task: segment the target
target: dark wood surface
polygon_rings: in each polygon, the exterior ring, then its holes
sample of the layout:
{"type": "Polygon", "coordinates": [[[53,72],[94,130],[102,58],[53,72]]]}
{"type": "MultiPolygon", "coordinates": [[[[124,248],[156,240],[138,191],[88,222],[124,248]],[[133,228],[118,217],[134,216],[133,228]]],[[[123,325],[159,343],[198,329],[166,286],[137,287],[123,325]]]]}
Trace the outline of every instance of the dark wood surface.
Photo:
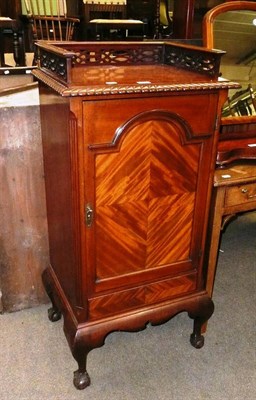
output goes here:
{"type": "MultiPolygon", "coordinates": [[[[98,5],[96,1],[95,4],[89,5],[82,3],[80,6],[82,21],[85,25],[83,32],[83,39],[87,39],[90,38],[90,30],[88,34],[88,24],[91,19],[98,18],[115,18],[120,19],[129,18],[142,20],[146,24],[145,29],[145,33],[148,38],[153,38],[158,39],[164,36],[161,28],[160,13],[160,0],[127,0],[127,6],[120,5],[98,5]]],[[[188,39],[192,38],[193,33],[194,11],[195,0],[183,0],[182,2],[178,1],[174,1],[173,20],[173,25],[170,29],[172,30],[170,37],[173,38],[188,39]]]]}
{"type": "Polygon", "coordinates": [[[17,66],[25,66],[24,34],[24,27],[20,20],[21,13],[22,13],[20,0],[10,0],[6,1],[2,0],[0,7],[0,16],[5,17],[9,17],[12,21],[5,22],[0,20],[0,53],[1,57],[0,62],[0,66],[4,67],[4,52],[9,53],[13,52],[15,61],[17,66]]]}
{"type": "MultiPolygon", "coordinates": [[[[209,72],[192,70],[188,67],[180,69],[180,63],[166,65],[151,55],[145,66],[141,64],[138,49],[154,54],[156,44],[120,43],[105,44],[103,55],[98,59],[98,49],[102,44],[90,43],[50,46],[46,43],[39,46],[41,66],[34,74],[41,82],[40,92],[42,127],[50,249],[50,265],[43,274],[44,284],[53,304],[48,317],[53,321],[60,318],[60,311],[64,316],[64,330],[73,355],[79,365],[74,377],[74,385],[81,390],[91,383],[86,368],[86,358],[89,351],[102,345],[107,334],[115,330],[134,331],[145,328],[148,322],[155,324],[163,323],[179,312],[186,310],[195,323],[190,343],[197,348],[203,347],[202,325],[213,313],[213,304],[206,290],[203,259],[217,144],[218,127],[215,121],[226,98],[229,86],[227,82],[221,83],[209,72]],[[56,68],[51,68],[48,63],[47,52],[52,60],[56,59],[56,68]],[[89,65],[79,63],[85,53],[89,65]],[[108,53],[108,64],[103,67],[100,60],[105,60],[108,53]],[[73,51],[79,46],[79,51],[76,62],[73,51]],[[133,59],[128,51],[132,49],[133,59]]],[[[177,46],[175,51],[181,51],[186,60],[191,51],[191,47],[177,46]]],[[[204,56],[204,50],[193,48],[193,54],[204,56]]],[[[159,43],[158,52],[164,49],[165,43],[159,43]]]]}
{"type": "Polygon", "coordinates": [[[220,140],[218,146],[216,161],[216,166],[221,167],[226,166],[231,163],[238,160],[256,160],[256,116],[239,116],[231,117],[226,117],[221,119],[220,130],[220,140]]]}
{"type": "Polygon", "coordinates": [[[11,0],[5,1],[7,0],[3,0],[1,1],[0,10],[0,16],[7,17],[14,19],[17,19],[20,14],[21,16],[21,1],[19,0],[11,0]]]}
{"type": "Polygon", "coordinates": [[[133,1],[128,1],[127,3],[127,7],[126,14],[128,18],[138,19],[143,21],[146,22],[146,31],[147,37],[152,38],[154,37],[156,20],[156,9],[157,1],[155,0],[149,0],[141,1],[135,0],[133,1]]]}
{"type": "Polygon", "coordinates": [[[221,166],[222,167],[234,161],[239,160],[256,160],[256,133],[255,137],[250,139],[246,138],[242,139],[232,140],[223,141],[219,143],[216,161],[217,166],[221,166]]]}
{"type": "Polygon", "coordinates": [[[220,128],[220,141],[232,140],[233,139],[252,138],[256,136],[256,116],[234,116],[230,117],[226,117],[221,119],[220,128]]]}
{"type": "Polygon", "coordinates": [[[24,37],[23,28],[19,20],[12,19],[8,19],[4,20],[0,19],[0,67],[4,67],[5,63],[4,54],[8,51],[6,45],[6,38],[10,36],[12,37],[12,50],[16,66],[25,66],[25,56],[24,37]]]}

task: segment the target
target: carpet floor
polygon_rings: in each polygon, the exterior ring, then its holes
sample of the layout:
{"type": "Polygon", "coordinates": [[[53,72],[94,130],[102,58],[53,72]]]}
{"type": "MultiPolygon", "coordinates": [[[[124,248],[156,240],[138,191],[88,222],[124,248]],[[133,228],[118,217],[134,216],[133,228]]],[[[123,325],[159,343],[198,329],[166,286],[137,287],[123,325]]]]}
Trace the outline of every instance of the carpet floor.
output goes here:
{"type": "Polygon", "coordinates": [[[256,300],[256,212],[250,212],[229,223],[222,237],[214,294],[215,311],[208,324],[204,347],[198,351],[190,345],[189,338],[192,328],[192,322],[185,313],[179,314],[165,324],[155,327],[149,326],[143,331],[136,333],[114,333],[108,336],[103,347],[90,352],[88,358],[88,371],[91,377],[91,386],[83,391],[78,391],[72,386],[73,372],[78,367],[71,354],[62,330],[62,320],[51,324],[47,317],[47,306],[43,305],[38,307],[0,316],[0,363],[1,367],[0,400],[165,400],[254,400],[256,396],[256,359],[255,344],[256,300]]]}

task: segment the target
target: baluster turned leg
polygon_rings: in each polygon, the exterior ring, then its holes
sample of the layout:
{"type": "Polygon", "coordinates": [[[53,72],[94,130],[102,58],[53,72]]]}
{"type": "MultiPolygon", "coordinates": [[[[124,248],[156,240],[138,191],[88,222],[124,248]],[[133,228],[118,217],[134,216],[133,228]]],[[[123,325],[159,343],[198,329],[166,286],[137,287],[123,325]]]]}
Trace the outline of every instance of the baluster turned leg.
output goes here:
{"type": "Polygon", "coordinates": [[[15,32],[17,31],[13,32],[13,53],[15,62],[17,67],[21,65],[20,60],[19,44],[18,33],[19,32],[15,32]]]}

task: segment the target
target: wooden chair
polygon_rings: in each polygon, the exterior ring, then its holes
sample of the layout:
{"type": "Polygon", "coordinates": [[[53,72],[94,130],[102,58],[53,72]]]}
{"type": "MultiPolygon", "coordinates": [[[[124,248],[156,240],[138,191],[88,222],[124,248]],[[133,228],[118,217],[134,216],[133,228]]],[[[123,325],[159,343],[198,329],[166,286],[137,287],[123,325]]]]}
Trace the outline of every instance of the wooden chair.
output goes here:
{"type": "Polygon", "coordinates": [[[160,37],[163,38],[168,38],[172,35],[173,31],[173,24],[168,11],[168,0],[159,0],[159,29],[160,37]]]}
{"type": "Polygon", "coordinates": [[[246,89],[243,89],[236,92],[233,96],[228,98],[228,100],[226,104],[223,108],[222,115],[223,117],[228,116],[249,116],[256,115],[256,102],[254,90],[251,83],[249,83],[246,89]]]}
{"type": "Polygon", "coordinates": [[[87,27],[86,37],[90,39],[103,40],[123,39],[123,40],[130,36],[130,31],[134,32],[142,39],[144,35],[144,23],[140,20],[127,18],[126,0],[83,0],[85,9],[85,23],[87,27]]]}
{"type": "Polygon", "coordinates": [[[96,19],[104,18],[105,19],[125,19],[127,15],[126,12],[126,0],[115,1],[115,0],[111,1],[105,0],[83,0],[84,6],[84,14],[85,24],[89,24],[91,20],[96,19]]]}
{"type": "Polygon", "coordinates": [[[25,0],[25,3],[27,14],[32,26],[33,42],[40,40],[53,40],[68,41],[73,39],[75,25],[81,21],[77,18],[67,16],[66,4],[66,0],[48,0],[47,2],[44,0],[25,0]]]}

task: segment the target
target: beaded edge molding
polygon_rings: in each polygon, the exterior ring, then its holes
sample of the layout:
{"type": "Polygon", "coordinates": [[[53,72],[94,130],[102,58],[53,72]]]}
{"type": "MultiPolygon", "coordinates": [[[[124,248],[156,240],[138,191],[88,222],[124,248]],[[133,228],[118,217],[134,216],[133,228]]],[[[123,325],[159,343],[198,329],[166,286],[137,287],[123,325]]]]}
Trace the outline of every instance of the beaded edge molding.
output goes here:
{"type": "Polygon", "coordinates": [[[231,89],[240,88],[239,84],[232,82],[218,82],[183,84],[147,84],[125,85],[118,85],[98,86],[96,87],[90,86],[78,88],[67,87],[63,84],[58,82],[49,76],[48,76],[42,71],[38,70],[34,70],[33,75],[38,79],[50,87],[64,97],[89,96],[109,95],[136,94],[163,92],[201,91],[202,90],[227,89],[231,89]]]}

